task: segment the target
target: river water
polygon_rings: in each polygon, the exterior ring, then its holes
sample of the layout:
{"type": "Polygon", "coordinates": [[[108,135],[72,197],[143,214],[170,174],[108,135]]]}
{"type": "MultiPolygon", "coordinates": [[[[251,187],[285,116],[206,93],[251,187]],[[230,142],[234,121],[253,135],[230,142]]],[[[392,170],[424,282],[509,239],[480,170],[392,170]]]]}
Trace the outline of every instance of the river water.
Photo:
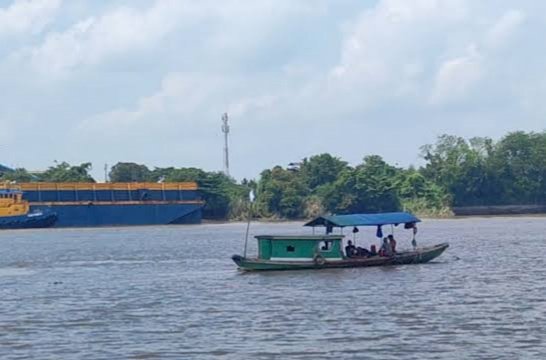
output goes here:
{"type": "MultiPolygon", "coordinates": [[[[432,220],[420,224],[418,239],[422,245],[448,241],[452,247],[432,264],[393,267],[245,274],[238,272],[230,259],[231,254],[242,252],[245,224],[85,229],[58,229],[0,232],[0,359],[9,359],[343,359],[546,359],[546,218],[520,218],[432,220]]],[[[298,223],[252,224],[251,233],[308,233],[298,223]]],[[[409,246],[410,233],[395,229],[399,248],[409,246]]],[[[359,232],[359,244],[370,244],[374,235],[372,230],[359,232]]],[[[248,251],[256,251],[253,239],[248,251]]]]}

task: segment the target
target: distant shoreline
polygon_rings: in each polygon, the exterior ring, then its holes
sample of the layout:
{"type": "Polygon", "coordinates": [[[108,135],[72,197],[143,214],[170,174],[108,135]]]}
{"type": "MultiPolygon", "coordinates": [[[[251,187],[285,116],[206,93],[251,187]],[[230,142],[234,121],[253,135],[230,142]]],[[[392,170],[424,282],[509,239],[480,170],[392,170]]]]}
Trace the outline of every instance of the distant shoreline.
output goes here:
{"type": "Polygon", "coordinates": [[[523,215],[546,214],[546,205],[491,205],[493,206],[484,205],[482,206],[467,206],[453,207],[452,210],[456,216],[480,216],[503,215],[523,215]]]}
{"type": "MultiPolygon", "coordinates": [[[[546,213],[530,213],[528,214],[506,214],[474,215],[463,215],[457,216],[453,215],[447,216],[417,216],[423,220],[456,220],[490,218],[546,218],[546,213]]],[[[273,220],[269,219],[253,218],[251,222],[256,223],[273,224],[298,223],[304,223],[312,219],[277,219],[273,220]]],[[[242,223],[246,223],[248,221],[239,219],[237,220],[217,220],[203,219],[202,224],[209,224],[214,225],[242,223]]]]}

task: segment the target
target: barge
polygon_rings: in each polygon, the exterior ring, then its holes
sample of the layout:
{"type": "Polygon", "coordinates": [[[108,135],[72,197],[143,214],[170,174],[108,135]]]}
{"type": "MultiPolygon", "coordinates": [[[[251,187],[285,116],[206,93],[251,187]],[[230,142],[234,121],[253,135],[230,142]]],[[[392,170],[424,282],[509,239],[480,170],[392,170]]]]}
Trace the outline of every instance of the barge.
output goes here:
{"type": "Polygon", "coordinates": [[[27,201],[31,211],[50,212],[56,214],[55,227],[87,227],[110,226],[151,225],[176,224],[197,224],[201,222],[203,202],[200,196],[197,184],[193,182],[162,183],[54,183],[32,182],[34,183],[19,183],[15,185],[4,185],[5,188],[21,191],[23,200],[27,201]]]}

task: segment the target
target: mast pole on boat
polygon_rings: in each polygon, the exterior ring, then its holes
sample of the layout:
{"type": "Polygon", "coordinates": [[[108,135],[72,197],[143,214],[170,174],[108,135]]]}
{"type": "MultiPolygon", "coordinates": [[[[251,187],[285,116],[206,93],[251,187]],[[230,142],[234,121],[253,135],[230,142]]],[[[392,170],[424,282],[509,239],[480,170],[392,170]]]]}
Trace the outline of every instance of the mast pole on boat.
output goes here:
{"type": "Polygon", "coordinates": [[[250,224],[251,220],[250,216],[249,216],[247,224],[245,239],[244,249],[244,253],[243,257],[246,258],[247,254],[247,247],[249,231],[250,224]]]}
{"type": "Polygon", "coordinates": [[[417,226],[415,223],[413,226],[412,233],[413,231],[412,243],[413,249],[416,250],[417,246],[416,236],[417,232],[417,226]]]}
{"type": "Polygon", "coordinates": [[[248,217],[246,230],[244,248],[244,255],[243,255],[246,259],[247,253],[247,248],[249,232],[250,225],[252,217],[253,204],[255,196],[253,190],[251,190],[249,194],[249,204],[248,217]]]}

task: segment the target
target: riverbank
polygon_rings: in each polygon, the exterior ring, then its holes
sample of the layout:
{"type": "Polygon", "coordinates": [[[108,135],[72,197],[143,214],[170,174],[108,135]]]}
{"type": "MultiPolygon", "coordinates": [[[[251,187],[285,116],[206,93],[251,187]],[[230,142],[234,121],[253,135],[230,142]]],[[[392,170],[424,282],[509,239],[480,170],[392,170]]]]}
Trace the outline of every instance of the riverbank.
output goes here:
{"type": "Polygon", "coordinates": [[[501,205],[497,206],[475,206],[457,207],[453,207],[453,212],[455,216],[483,216],[506,215],[525,215],[542,214],[546,214],[546,205],[501,205]]]}
{"type": "MultiPolygon", "coordinates": [[[[423,220],[461,220],[474,218],[478,219],[483,218],[483,219],[494,218],[503,218],[512,219],[529,217],[530,218],[537,218],[546,217],[546,213],[523,213],[519,214],[513,213],[509,213],[505,214],[488,214],[466,215],[459,215],[451,214],[453,215],[435,216],[415,214],[416,216],[423,220]]],[[[252,223],[275,224],[282,224],[297,223],[302,224],[312,220],[311,218],[299,219],[277,219],[257,218],[253,218],[252,223]]],[[[231,220],[214,220],[204,219],[201,223],[215,225],[245,223],[248,221],[246,220],[237,219],[231,220]]]]}

